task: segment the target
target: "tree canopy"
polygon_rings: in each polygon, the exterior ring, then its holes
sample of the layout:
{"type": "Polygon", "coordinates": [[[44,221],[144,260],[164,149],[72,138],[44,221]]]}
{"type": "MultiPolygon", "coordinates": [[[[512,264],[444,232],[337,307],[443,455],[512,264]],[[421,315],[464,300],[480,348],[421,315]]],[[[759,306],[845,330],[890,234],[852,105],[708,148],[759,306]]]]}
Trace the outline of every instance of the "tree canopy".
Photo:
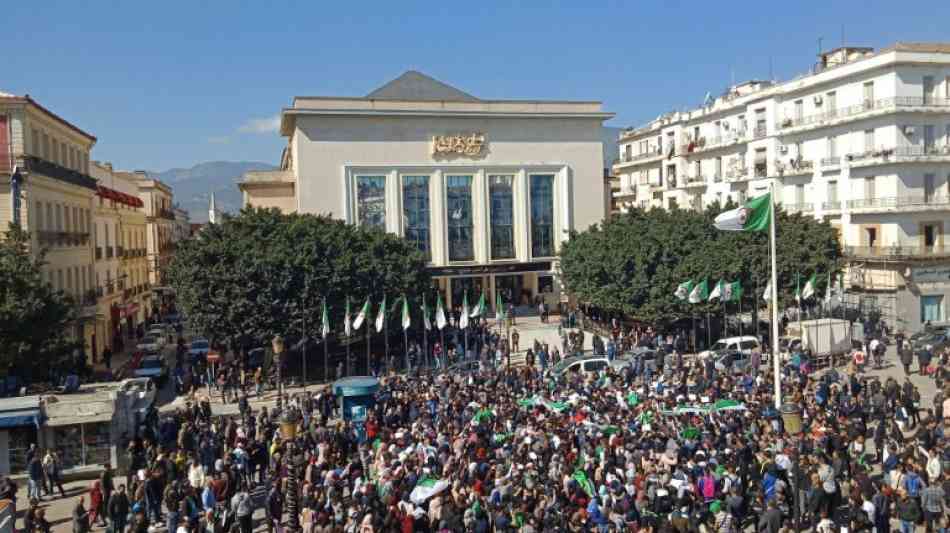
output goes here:
{"type": "Polygon", "coordinates": [[[42,270],[45,254],[41,251],[34,256],[29,249],[29,235],[12,224],[5,236],[0,236],[0,362],[6,366],[12,365],[25,371],[25,375],[59,365],[78,345],[67,336],[73,326],[76,316],[76,309],[73,301],[65,292],[56,290],[43,279],[42,270]]]}
{"type": "Polygon", "coordinates": [[[309,337],[319,336],[323,300],[327,300],[331,329],[342,332],[346,297],[349,295],[354,318],[368,295],[372,299],[373,311],[385,293],[391,303],[404,293],[410,296],[421,294],[431,283],[424,256],[407,241],[382,231],[359,228],[328,217],[303,214],[283,214],[275,209],[248,209],[233,217],[225,216],[221,223],[206,226],[196,238],[181,243],[167,272],[171,285],[176,292],[178,305],[184,312],[191,326],[216,342],[264,344],[276,334],[298,336],[305,322],[309,337]]]}
{"type": "MultiPolygon", "coordinates": [[[[762,296],[769,278],[768,232],[732,232],[716,230],[712,223],[715,216],[730,206],[713,205],[704,212],[675,209],[633,210],[582,232],[574,232],[563,246],[560,255],[560,266],[565,287],[581,301],[651,323],[665,323],[717,308],[718,303],[689,304],[674,297],[677,286],[688,279],[697,282],[707,278],[711,290],[719,279],[742,282],[744,305],[765,305],[762,296]]],[[[841,256],[836,230],[827,223],[797,214],[787,214],[780,209],[776,212],[778,288],[780,305],[793,303],[797,276],[802,286],[812,274],[818,273],[818,286],[823,295],[828,273],[835,273],[840,269],[835,260],[841,256]]]]}

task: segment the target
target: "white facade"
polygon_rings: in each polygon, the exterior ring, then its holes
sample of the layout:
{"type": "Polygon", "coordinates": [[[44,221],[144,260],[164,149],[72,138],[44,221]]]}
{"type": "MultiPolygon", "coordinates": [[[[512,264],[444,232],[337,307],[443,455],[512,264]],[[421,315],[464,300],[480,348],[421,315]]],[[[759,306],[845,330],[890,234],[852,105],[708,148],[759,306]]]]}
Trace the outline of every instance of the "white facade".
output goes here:
{"type": "MultiPolygon", "coordinates": [[[[493,305],[496,290],[505,301],[531,305],[539,296],[556,302],[555,257],[569,230],[582,230],[604,219],[602,122],[611,116],[596,102],[489,101],[475,98],[418,73],[410,72],[364,98],[295,97],[293,108],[283,110],[281,132],[290,139],[280,170],[273,173],[275,183],[283,184],[291,173],[294,187],[281,190],[293,195],[293,210],[304,213],[327,214],[354,224],[372,225],[414,241],[429,257],[430,265],[449,305],[459,305],[463,292],[471,299],[484,291],[493,305]]],[[[260,175],[244,182],[245,202],[256,205],[259,188],[251,189],[246,184],[260,185],[260,175]]],[[[271,197],[261,200],[266,205],[276,205],[271,197]]]]}
{"type": "Polygon", "coordinates": [[[946,321],[950,310],[950,244],[943,241],[950,221],[950,44],[899,44],[877,53],[865,48],[843,48],[823,55],[823,64],[810,74],[785,83],[751,82],[735,87],[705,107],[665,115],[643,127],[623,132],[620,137],[620,159],[612,166],[621,188],[612,194],[623,207],[701,208],[715,202],[742,202],[776,187],[776,198],[787,210],[825,219],[839,229],[847,257],[842,259],[852,291],[881,309],[890,325],[916,331],[925,320],[946,321]]]}

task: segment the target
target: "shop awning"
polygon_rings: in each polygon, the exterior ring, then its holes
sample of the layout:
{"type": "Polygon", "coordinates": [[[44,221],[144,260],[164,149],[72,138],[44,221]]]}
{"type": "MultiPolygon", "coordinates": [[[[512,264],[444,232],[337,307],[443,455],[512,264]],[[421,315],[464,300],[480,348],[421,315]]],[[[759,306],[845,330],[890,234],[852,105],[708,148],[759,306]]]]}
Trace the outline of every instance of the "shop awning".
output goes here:
{"type": "Polygon", "coordinates": [[[46,426],[55,427],[92,423],[111,422],[114,413],[99,413],[87,415],[64,417],[51,417],[46,422],[46,426]]]}
{"type": "Polygon", "coordinates": [[[33,425],[38,426],[42,423],[43,419],[38,396],[28,396],[26,397],[20,397],[0,399],[0,428],[8,428],[28,426],[33,425]]]}

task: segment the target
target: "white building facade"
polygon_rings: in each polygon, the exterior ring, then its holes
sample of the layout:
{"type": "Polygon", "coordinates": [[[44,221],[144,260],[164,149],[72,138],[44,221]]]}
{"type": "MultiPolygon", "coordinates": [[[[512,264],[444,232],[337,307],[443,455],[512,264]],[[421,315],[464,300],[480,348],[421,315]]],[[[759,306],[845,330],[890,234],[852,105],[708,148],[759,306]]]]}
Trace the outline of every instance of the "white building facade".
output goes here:
{"type": "Polygon", "coordinates": [[[246,205],[284,206],[301,213],[328,214],[352,224],[374,227],[405,237],[427,255],[432,272],[449,306],[459,306],[465,293],[471,302],[483,292],[493,307],[496,292],[507,302],[529,306],[541,298],[555,304],[559,297],[556,257],[570,230],[582,230],[604,219],[602,122],[613,115],[603,112],[600,102],[502,101],[481,100],[416,72],[409,72],[363,98],[296,97],[293,106],[282,111],[281,133],[289,139],[280,170],[247,176],[242,184],[246,205]],[[275,194],[293,195],[275,199],[275,194]]]}
{"type": "Polygon", "coordinates": [[[726,94],[692,110],[667,114],[643,127],[624,131],[620,137],[620,157],[612,167],[621,184],[611,195],[624,208],[702,208],[714,202],[742,201],[767,192],[772,185],[784,209],[827,220],[838,229],[846,256],[840,259],[851,294],[866,308],[878,308],[889,325],[914,332],[925,322],[947,321],[950,302],[950,244],[944,237],[950,226],[950,44],[900,43],[878,52],[868,48],[841,48],[822,55],[820,64],[810,74],[785,83],[751,82],[732,87],[726,94]]]}

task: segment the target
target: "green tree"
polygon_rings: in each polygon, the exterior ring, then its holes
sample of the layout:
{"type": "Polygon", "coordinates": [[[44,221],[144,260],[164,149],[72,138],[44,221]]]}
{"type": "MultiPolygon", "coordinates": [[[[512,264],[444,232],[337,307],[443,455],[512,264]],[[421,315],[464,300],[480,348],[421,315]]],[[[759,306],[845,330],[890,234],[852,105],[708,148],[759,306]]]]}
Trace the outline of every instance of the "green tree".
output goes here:
{"type": "MultiPolygon", "coordinates": [[[[719,303],[688,304],[673,297],[677,286],[683,281],[708,279],[710,287],[720,279],[742,282],[745,305],[763,305],[761,295],[769,279],[768,233],[726,232],[715,230],[712,221],[718,213],[735,206],[714,205],[702,212],[673,209],[635,210],[579,233],[574,232],[562,248],[560,265],[564,286],[581,301],[652,323],[667,323],[699,313],[718,310],[719,303]]],[[[838,271],[837,258],[841,256],[836,231],[828,223],[777,210],[777,262],[780,304],[793,302],[796,274],[801,273],[802,283],[813,272],[825,273],[838,271]]],[[[825,276],[819,275],[819,289],[823,291],[825,276]]]]}
{"type": "Polygon", "coordinates": [[[276,209],[245,209],[237,216],[225,218],[220,224],[209,225],[195,238],[181,244],[166,274],[177,294],[177,300],[193,328],[217,342],[265,344],[276,334],[299,337],[304,325],[310,338],[319,336],[322,300],[327,298],[331,327],[335,332],[341,332],[346,297],[350,296],[354,314],[368,295],[376,306],[385,293],[391,303],[404,293],[411,296],[421,294],[431,283],[424,256],[403,239],[377,230],[365,230],[328,217],[302,214],[282,214],[276,209]]]}
{"type": "Polygon", "coordinates": [[[45,253],[31,254],[29,235],[11,224],[8,232],[0,240],[0,363],[7,367],[14,366],[22,377],[45,376],[48,368],[60,366],[78,345],[67,336],[76,318],[76,309],[71,298],[63,292],[55,290],[43,278],[41,268],[44,264],[45,253]]]}

